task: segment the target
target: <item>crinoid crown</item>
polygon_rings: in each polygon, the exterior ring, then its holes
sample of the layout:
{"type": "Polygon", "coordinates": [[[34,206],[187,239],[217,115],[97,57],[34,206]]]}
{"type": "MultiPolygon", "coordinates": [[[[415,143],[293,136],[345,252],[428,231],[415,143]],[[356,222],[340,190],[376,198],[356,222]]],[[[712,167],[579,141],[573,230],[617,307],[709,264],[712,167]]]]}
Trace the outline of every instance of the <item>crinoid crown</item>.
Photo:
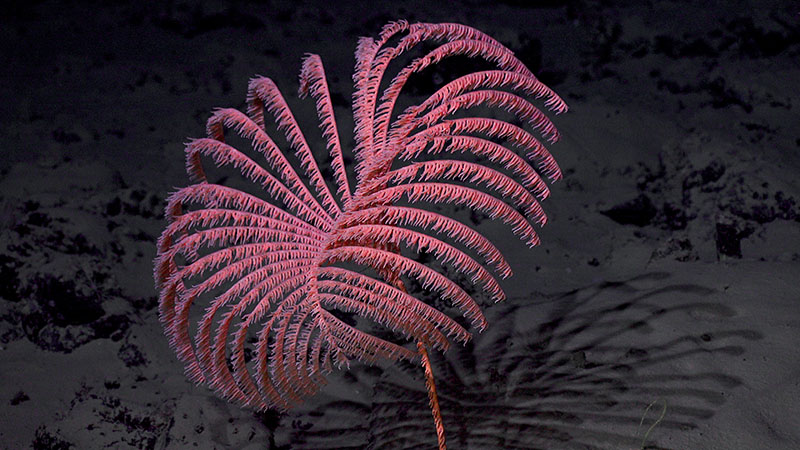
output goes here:
{"type": "Polygon", "coordinates": [[[324,177],[294,116],[272,79],[257,76],[249,84],[246,113],[235,109],[218,109],[207,122],[207,137],[193,140],[186,145],[186,168],[195,183],[170,194],[166,214],[169,223],[159,240],[154,276],[160,293],[160,320],[190,379],[210,386],[222,397],[256,409],[288,409],[319,390],[329,371],[355,360],[372,363],[381,358],[423,362],[440,448],[444,448],[444,435],[427,348],[446,350],[452,341],[464,343],[472,337],[467,327],[482,330],[487,324],[479,305],[458,282],[409,256],[422,251],[498,300],[505,298],[497,278],[512,275],[508,262],[488,239],[459,221],[423,207],[432,204],[457,204],[505,221],[531,247],[539,242],[533,223],[544,224],[546,219],[538,201],[549,195],[543,179],[558,180],[562,173],[540,139],[553,143],[559,136],[554,124],[531,100],[558,114],[567,110],[565,103],[538,79],[503,45],[479,31],[460,24],[397,23],[386,24],[377,39],[361,38],[357,46],[353,94],[355,186],[351,187],[325,73],[318,55],[305,56],[300,76],[300,96],[312,96],[330,157],[331,177],[324,177]],[[411,76],[456,55],[481,59],[492,69],[475,71],[448,81],[426,99],[395,114],[395,107],[411,76]],[[456,306],[467,322],[461,323],[405,289],[411,280],[456,306]],[[206,175],[209,160],[213,166],[237,171],[254,189],[242,189],[211,182],[206,175]],[[381,88],[389,64],[422,42],[430,50],[404,67],[381,88]],[[376,336],[346,321],[340,310],[390,329],[398,339],[376,336]],[[468,109],[502,108],[516,117],[515,124],[494,118],[467,116],[468,109]],[[283,150],[268,133],[273,118],[289,147],[283,150]],[[237,142],[250,141],[252,149],[239,149],[225,142],[235,133],[237,142]]]}

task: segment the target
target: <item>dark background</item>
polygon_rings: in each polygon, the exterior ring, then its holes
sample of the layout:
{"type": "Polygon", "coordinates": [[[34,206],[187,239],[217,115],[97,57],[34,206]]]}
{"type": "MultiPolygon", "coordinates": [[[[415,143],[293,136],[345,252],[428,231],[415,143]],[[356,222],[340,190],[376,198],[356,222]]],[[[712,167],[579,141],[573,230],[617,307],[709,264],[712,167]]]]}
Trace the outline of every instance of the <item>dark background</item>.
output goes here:
{"type": "MultiPolygon", "coordinates": [[[[183,170],[183,142],[200,135],[214,106],[244,107],[247,81],[257,73],[275,79],[315,146],[322,150],[311,102],[295,98],[301,57],[307,52],[319,53],[325,65],[345,149],[352,147],[350,104],[356,38],[376,35],[389,20],[464,23],[499,39],[570,105],[572,111],[555,119],[564,139],[550,148],[566,174],[544,206],[550,217],[539,248],[527,250],[504,229],[472,214],[467,222],[498,238],[516,274],[504,284],[510,300],[486,312],[493,327],[472,345],[434,361],[441,380],[443,413],[452,448],[639,448],[645,431],[636,428],[650,403],[645,429],[667,404],[665,418],[648,437],[647,448],[797,448],[800,319],[796,281],[800,275],[799,157],[800,11],[795,2],[770,1],[585,1],[343,2],[9,2],[0,17],[0,221],[0,448],[256,448],[431,447],[435,439],[419,370],[411,367],[355,368],[303,408],[288,415],[252,414],[187,383],[159,327],[151,269],[167,192],[190,183],[183,170]]],[[[452,66],[443,65],[416,78],[417,94],[447,81],[452,66]]]]}

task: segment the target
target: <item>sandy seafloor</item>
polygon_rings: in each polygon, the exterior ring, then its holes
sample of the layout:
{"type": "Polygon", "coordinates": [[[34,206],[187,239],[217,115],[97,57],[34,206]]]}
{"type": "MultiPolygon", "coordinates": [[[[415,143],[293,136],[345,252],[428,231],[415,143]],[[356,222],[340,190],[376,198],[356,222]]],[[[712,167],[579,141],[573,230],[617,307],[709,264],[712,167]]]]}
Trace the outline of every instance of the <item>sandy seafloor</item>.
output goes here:
{"type": "MultiPolygon", "coordinates": [[[[507,1],[491,2],[230,2],[14,2],[4,7],[0,27],[0,221],[0,449],[198,448],[221,449],[434,448],[435,438],[420,368],[408,365],[351,366],[350,372],[336,372],[323,392],[292,412],[256,414],[216,398],[210,390],[187,382],[158,322],[152,267],[167,192],[190,183],[183,170],[183,142],[203,135],[204,123],[214,106],[243,107],[248,79],[257,73],[274,78],[295,110],[320,158],[325,154],[310,101],[295,98],[300,60],[306,51],[322,55],[346,149],[353,146],[349,101],[356,38],[375,35],[388,20],[458,22],[474,26],[505,43],[570,105],[571,111],[554,119],[564,138],[550,148],[566,174],[543,204],[550,221],[541,231],[542,245],[528,250],[505,226],[466,211],[449,211],[496,240],[516,273],[503,283],[509,300],[485,309],[490,326],[469,345],[432,355],[450,449],[641,449],[644,433],[665,410],[664,417],[646,437],[646,449],[800,449],[800,150],[800,4],[784,1],[507,1]]],[[[417,86],[440,86],[452,67],[420,75],[417,86]]]]}

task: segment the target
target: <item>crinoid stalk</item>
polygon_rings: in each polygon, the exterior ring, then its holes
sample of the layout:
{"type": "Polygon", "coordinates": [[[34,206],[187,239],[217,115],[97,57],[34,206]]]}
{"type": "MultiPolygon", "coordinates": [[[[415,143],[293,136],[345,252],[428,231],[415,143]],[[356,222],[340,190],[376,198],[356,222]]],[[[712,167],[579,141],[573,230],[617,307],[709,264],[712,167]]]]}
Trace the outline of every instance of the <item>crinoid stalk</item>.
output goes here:
{"type": "Polygon", "coordinates": [[[492,242],[460,221],[429,209],[431,204],[456,204],[503,220],[531,247],[540,242],[532,224],[547,220],[538,202],[549,194],[543,179],[558,180],[561,171],[540,139],[553,143],[560,137],[554,124],[532,101],[558,114],[567,110],[565,103],[538,79],[503,45],[477,30],[458,24],[411,24],[401,21],[386,25],[377,39],[361,38],[357,46],[353,94],[355,186],[351,187],[323,66],[318,55],[306,55],[300,76],[300,96],[312,96],[330,157],[331,177],[325,178],[289,106],[271,79],[257,76],[249,84],[246,114],[235,109],[218,109],[207,122],[207,137],[190,141],[186,147],[186,168],[195,183],[170,194],[166,211],[168,225],[159,239],[154,278],[160,293],[160,320],[191,381],[208,385],[222,397],[255,409],[288,409],[319,390],[328,372],[355,359],[370,364],[382,359],[422,361],[440,448],[445,449],[445,438],[427,349],[446,350],[452,341],[463,343],[472,338],[468,326],[481,331],[487,324],[480,307],[459,282],[408,256],[421,250],[501,302],[505,297],[497,279],[511,276],[510,265],[492,242]],[[473,71],[448,81],[425,100],[394,113],[397,103],[411,76],[459,55],[479,59],[490,69],[473,71]],[[456,320],[405,289],[410,280],[457,307],[466,321],[456,320]],[[238,172],[254,189],[241,189],[211,182],[206,175],[210,165],[238,172]],[[344,311],[392,330],[402,339],[381,338],[347,322],[337,311],[344,311]],[[389,64],[422,42],[430,50],[404,67],[382,88],[389,64]],[[467,115],[470,109],[499,108],[514,116],[518,125],[499,119],[467,115]],[[269,134],[272,118],[289,147],[285,153],[269,134]],[[226,142],[226,135],[252,144],[246,151],[226,142]],[[198,322],[189,319],[192,308],[204,311],[198,322]]]}

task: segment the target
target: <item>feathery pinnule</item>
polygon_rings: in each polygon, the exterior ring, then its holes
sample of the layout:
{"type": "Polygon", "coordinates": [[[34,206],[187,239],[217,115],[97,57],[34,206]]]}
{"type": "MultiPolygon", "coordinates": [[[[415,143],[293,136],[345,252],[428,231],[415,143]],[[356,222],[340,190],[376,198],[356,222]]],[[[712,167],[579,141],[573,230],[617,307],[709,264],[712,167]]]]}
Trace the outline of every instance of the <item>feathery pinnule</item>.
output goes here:
{"type": "Polygon", "coordinates": [[[512,275],[509,264],[491,240],[456,219],[423,208],[427,204],[461,205],[502,220],[530,246],[540,243],[533,224],[543,225],[547,219],[539,202],[550,194],[544,179],[557,180],[563,175],[543,143],[555,143],[560,137],[553,123],[534,101],[558,115],[568,109],[562,100],[538,79],[503,45],[478,30],[459,24],[411,24],[400,20],[386,25],[376,39],[362,38],[357,44],[353,97],[355,185],[351,186],[325,71],[319,55],[307,54],[301,62],[299,96],[313,98],[333,177],[326,180],[304,134],[274,81],[259,75],[248,84],[246,113],[232,108],[216,109],[206,123],[206,137],[189,141],[186,146],[186,171],[195,183],[170,194],[165,215],[169,222],[159,239],[154,275],[159,293],[159,315],[169,341],[192,381],[208,385],[224,398],[252,408],[287,410],[320,390],[333,367],[347,367],[352,359],[371,364],[383,359],[422,361],[440,449],[445,449],[444,428],[427,348],[447,349],[452,342],[466,343],[472,336],[464,324],[406,290],[410,281],[450,302],[470,325],[480,331],[488,325],[477,301],[455,280],[409,256],[423,252],[499,301],[506,297],[498,280],[512,275]],[[451,79],[424,100],[397,113],[395,107],[413,75],[452,56],[477,57],[496,67],[451,79]],[[259,195],[208,181],[207,164],[236,171],[247,182],[260,189],[259,195]],[[423,42],[435,42],[434,48],[406,65],[381,89],[391,63],[423,42]],[[391,331],[396,338],[380,338],[332,313],[338,309],[391,331]],[[490,108],[512,114],[521,125],[490,117],[462,117],[468,112],[490,108]],[[289,145],[283,150],[267,132],[266,121],[273,119],[289,145]],[[238,135],[253,147],[248,153],[226,142],[226,133],[238,135]]]}

